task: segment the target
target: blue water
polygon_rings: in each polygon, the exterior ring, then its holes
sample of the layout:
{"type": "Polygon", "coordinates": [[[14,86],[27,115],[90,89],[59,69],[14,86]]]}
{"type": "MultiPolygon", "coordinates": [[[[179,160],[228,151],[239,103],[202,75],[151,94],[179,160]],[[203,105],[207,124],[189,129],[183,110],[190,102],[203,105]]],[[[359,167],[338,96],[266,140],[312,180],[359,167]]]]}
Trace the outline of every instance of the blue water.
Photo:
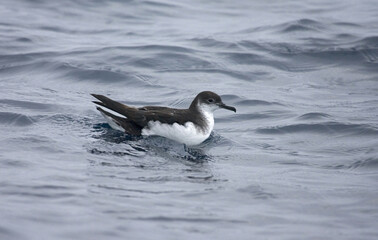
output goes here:
{"type": "Polygon", "coordinates": [[[168,0],[146,1],[97,1],[0,0],[0,239],[163,239],[377,239],[378,233],[378,5],[375,0],[295,1],[174,1],[168,0]],[[237,113],[219,110],[215,114],[215,128],[210,138],[198,150],[188,149],[182,145],[159,137],[134,138],[110,129],[92,103],[91,93],[103,94],[130,105],[158,105],[186,108],[196,94],[204,90],[211,90],[221,95],[224,102],[237,108],[237,113]]]}

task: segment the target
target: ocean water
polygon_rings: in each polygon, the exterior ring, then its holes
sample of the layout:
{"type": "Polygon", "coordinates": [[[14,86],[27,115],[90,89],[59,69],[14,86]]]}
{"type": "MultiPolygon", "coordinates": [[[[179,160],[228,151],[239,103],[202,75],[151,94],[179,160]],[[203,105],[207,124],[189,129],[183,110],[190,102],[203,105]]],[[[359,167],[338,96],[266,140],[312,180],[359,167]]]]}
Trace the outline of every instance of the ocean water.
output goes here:
{"type": "Polygon", "coordinates": [[[363,239],[378,239],[378,5],[375,0],[295,1],[173,1],[169,0],[135,1],[69,0],[59,1],[37,0],[0,0],[0,240],[81,239],[363,239]],[[210,138],[197,149],[189,149],[182,145],[159,137],[135,138],[111,129],[95,108],[90,93],[104,94],[116,100],[135,106],[158,105],[186,108],[197,93],[204,90],[211,90],[221,95],[225,104],[237,107],[237,113],[221,110],[215,112],[215,128],[210,138]]]}

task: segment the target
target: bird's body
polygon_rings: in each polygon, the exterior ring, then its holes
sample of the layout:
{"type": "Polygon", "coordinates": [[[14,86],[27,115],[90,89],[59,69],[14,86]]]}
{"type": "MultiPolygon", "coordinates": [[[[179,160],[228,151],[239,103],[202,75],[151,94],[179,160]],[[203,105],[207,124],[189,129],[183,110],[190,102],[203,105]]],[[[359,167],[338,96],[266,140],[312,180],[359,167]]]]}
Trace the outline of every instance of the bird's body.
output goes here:
{"type": "Polygon", "coordinates": [[[217,94],[209,91],[199,93],[188,109],[178,109],[155,106],[147,106],[139,108],[131,107],[113,100],[101,95],[91,94],[100,101],[93,101],[99,105],[105,107],[126,117],[117,116],[97,106],[97,108],[107,120],[110,126],[114,129],[126,132],[127,134],[139,136],[141,135],[145,136],[156,135],[165,137],[185,144],[189,146],[197,145],[201,143],[209,137],[214,127],[214,121],[213,112],[220,107],[237,112],[235,108],[225,105],[217,94]]]}

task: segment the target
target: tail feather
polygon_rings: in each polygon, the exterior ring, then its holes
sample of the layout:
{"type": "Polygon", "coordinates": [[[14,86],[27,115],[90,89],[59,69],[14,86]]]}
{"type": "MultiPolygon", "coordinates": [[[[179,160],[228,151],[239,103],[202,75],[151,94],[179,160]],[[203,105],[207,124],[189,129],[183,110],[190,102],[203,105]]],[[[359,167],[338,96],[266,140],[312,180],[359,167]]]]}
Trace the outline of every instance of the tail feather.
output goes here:
{"type": "Polygon", "coordinates": [[[127,105],[120,103],[109,98],[105,96],[96,94],[90,94],[94,97],[100,101],[92,101],[96,104],[105,107],[118,113],[126,117],[134,122],[139,124],[140,127],[143,127],[146,123],[144,115],[136,108],[127,106],[127,105]]]}
{"type": "Polygon", "coordinates": [[[101,103],[103,102],[97,101],[91,101],[94,103],[101,106],[106,107],[105,104],[101,103]]]}
{"type": "Polygon", "coordinates": [[[138,126],[131,121],[126,118],[120,117],[108,112],[103,109],[99,107],[96,107],[98,111],[100,111],[111,127],[116,130],[123,131],[128,134],[136,136],[140,136],[141,134],[141,127],[138,126]]]}

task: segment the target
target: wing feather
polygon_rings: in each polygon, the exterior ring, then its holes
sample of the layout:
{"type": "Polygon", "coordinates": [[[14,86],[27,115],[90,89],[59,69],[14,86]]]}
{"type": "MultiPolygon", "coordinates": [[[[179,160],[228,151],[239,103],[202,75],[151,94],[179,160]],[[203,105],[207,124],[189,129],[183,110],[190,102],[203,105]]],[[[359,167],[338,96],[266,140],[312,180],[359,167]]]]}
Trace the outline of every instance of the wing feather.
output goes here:
{"type": "Polygon", "coordinates": [[[172,124],[174,123],[185,124],[185,119],[188,119],[188,109],[174,109],[165,107],[153,106],[147,106],[139,108],[131,107],[121,103],[113,100],[107,97],[102,95],[93,94],[91,95],[100,101],[94,101],[95,104],[105,107],[118,113],[126,117],[130,121],[142,128],[146,126],[149,121],[159,121],[162,123],[172,124]]]}

